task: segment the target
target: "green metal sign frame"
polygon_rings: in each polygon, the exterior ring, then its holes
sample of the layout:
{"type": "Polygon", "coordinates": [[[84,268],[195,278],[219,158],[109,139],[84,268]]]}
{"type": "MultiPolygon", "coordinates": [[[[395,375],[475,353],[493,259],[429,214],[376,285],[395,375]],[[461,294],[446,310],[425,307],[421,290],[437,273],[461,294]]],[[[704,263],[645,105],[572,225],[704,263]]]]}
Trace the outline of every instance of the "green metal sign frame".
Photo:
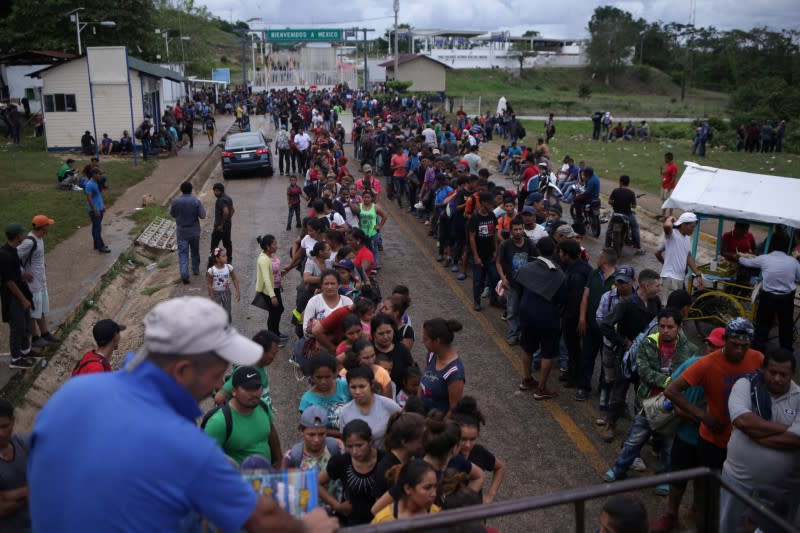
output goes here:
{"type": "Polygon", "coordinates": [[[267,40],[272,41],[284,42],[291,41],[335,42],[343,40],[343,30],[339,29],[283,29],[267,30],[267,40]]]}

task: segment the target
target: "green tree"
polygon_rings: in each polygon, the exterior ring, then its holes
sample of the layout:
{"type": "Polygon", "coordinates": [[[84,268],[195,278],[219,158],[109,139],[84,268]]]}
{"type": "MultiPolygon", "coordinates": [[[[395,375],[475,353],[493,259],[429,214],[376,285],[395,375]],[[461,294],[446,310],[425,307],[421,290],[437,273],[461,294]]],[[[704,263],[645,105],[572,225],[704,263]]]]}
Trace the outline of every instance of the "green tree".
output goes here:
{"type": "Polygon", "coordinates": [[[152,17],[155,10],[153,0],[39,0],[35,1],[13,0],[9,16],[5,17],[0,28],[0,50],[6,52],[33,49],[48,49],[77,52],[77,42],[75,32],[75,23],[71,21],[67,13],[79,7],[85,8],[80,12],[80,20],[85,21],[111,20],[116,23],[116,28],[106,28],[98,26],[87,27],[81,34],[82,46],[127,45],[131,51],[152,49],[156,42],[152,17]]]}
{"type": "Polygon", "coordinates": [[[592,68],[604,78],[605,83],[609,84],[613,76],[622,70],[624,66],[630,59],[645,23],[642,19],[634,20],[630,13],[611,6],[597,7],[588,25],[590,39],[587,51],[592,68]]]}
{"type": "Polygon", "coordinates": [[[534,57],[538,55],[538,52],[534,49],[533,40],[540,35],[538,31],[528,30],[523,33],[522,37],[529,39],[525,40],[517,40],[512,43],[511,50],[513,55],[517,60],[519,64],[519,76],[522,77],[524,64],[526,59],[534,57]]]}

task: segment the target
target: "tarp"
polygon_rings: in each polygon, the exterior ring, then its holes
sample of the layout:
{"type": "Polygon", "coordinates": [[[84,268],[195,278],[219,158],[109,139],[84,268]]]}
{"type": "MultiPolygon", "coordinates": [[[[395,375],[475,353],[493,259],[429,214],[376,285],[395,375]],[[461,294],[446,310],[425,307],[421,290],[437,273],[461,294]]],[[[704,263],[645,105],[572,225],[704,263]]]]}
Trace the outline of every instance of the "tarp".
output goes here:
{"type": "Polygon", "coordinates": [[[736,171],[703,166],[690,162],[685,162],[686,168],[670,198],[663,204],[663,208],[675,208],[699,214],[785,225],[800,228],[800,179],[736,171]]]}

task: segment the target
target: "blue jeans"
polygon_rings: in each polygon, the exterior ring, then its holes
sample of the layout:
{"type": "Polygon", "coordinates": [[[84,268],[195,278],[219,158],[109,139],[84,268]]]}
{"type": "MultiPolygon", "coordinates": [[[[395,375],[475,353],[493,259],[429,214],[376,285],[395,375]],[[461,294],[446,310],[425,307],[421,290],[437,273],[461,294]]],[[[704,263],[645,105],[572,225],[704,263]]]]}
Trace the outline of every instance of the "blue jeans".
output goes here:
{"type": "Polygon", "coordinates": [[[507,330],[506,339],[513,339],[517,337],[519,333],[519,327],[518,308],[521,295],[521,288],[516,288],[512,285],[510,289],[506,291],[506,314],[507,330]]]}
{"type": "MultiPolygon", "coordinates": [[[[641,450],[654,432],[649,425],[649,423],[644,415],[636,415],[630,430],[616,459],[612,468],[615,474],[619,477],[625,475],[635,459],[640,455],[641,450]]],[[[670,471],[670,455],[673,439],[668,438],[662,440],[663,445],[661,450],[662,468],[661,473],[670,471]]]]}
{"type": "Polygon", "coordinates": [[[380,247],[382,244],[382,238],[380,233],[377,233],[371,237],[369,247],[373,254],[375,259],[375,267],[380,266],[380,247]]]}
{"type": "Polygon", "coordinates": [[[186,239],[178,239],[178,248],[179,268],[180,274],[182,278],[189,278],[188,264],[190,251],[191,252],[192,272],[195,274],[199,274],[200,267],[199,244],[199,236],[186,239]]]}
{"type": "Polygon", "coordinates": [[[100,211],[99,215],[95,216],[94,212],[90,210],[89,215],[92,227],[91,231],[95,250],[99,250],[106,247],[101,235],[101,225],[104,215],[104,211],[100,211]]]}
{"type": "Polygon", "coordinates": [[[481,300],[481,295],[483,288],[487,286],[493,289],[496,283],[497,275],[496,266],[494,262],[489,259],[485,259],[482,266],[473,263],[473,296],[474,304],[479,305],[481,300]]]}

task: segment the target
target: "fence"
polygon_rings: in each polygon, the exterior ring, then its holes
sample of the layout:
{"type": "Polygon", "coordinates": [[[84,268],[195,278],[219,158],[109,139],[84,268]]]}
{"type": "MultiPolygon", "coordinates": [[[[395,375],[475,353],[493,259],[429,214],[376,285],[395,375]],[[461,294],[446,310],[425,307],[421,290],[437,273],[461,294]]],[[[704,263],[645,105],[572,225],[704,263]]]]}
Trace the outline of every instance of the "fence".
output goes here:
{"type": "Polygon", "coordinates": [[[320,87],[331,87],[341,83],[346,83],[351,87],[355,87],[357,80],[355,70],[347,71],[337,69],[325,70],[306,70],[302,69],[284,70],[270,70],[256,72],[253,82],[253,86],[266,88],[281,87],[291,88],[298,87],[307,87],[313,85],[320,87]]]}
{"type": "MultiPolygon", "coordinates": [[[[494,517],[542,509],[562,505],[573,505],[575,533],[586,533],[587,525],[585,513],[585,502],[592,499],[605,498],[615,494],[640,491],[666,483],[693,480],[697,507],[697,532],[719,532],[719,497],[721,489],[727,490],[746,506],[756,509],[770,524],[770,532],[791,533],[798,530],[747,494],[723,480],[719,472],[706,468],[695,468],[688,470],[594,486],[562,491],[550,494],[468,507],[417,516],[407,519],[375,525],[366,525],[339,530],[349,533],[395,533],[415,531],[427,531],[472,522],[478,522],[494,517]]],[[[597,530],[592,526],[591,531],[597,530]]]]}
{"type": "Polygon", "coordinates": [[[476,98],[471,98],[460,96],[451,96],[447,95],[445,102],[445,111],[448,113],[456,113],[462,107],[467,116],[472,117],[479,115],[483,112],[489,112],[490,114],[494,114],[494,110],[486,108],[480,96],[476,98]]]}

